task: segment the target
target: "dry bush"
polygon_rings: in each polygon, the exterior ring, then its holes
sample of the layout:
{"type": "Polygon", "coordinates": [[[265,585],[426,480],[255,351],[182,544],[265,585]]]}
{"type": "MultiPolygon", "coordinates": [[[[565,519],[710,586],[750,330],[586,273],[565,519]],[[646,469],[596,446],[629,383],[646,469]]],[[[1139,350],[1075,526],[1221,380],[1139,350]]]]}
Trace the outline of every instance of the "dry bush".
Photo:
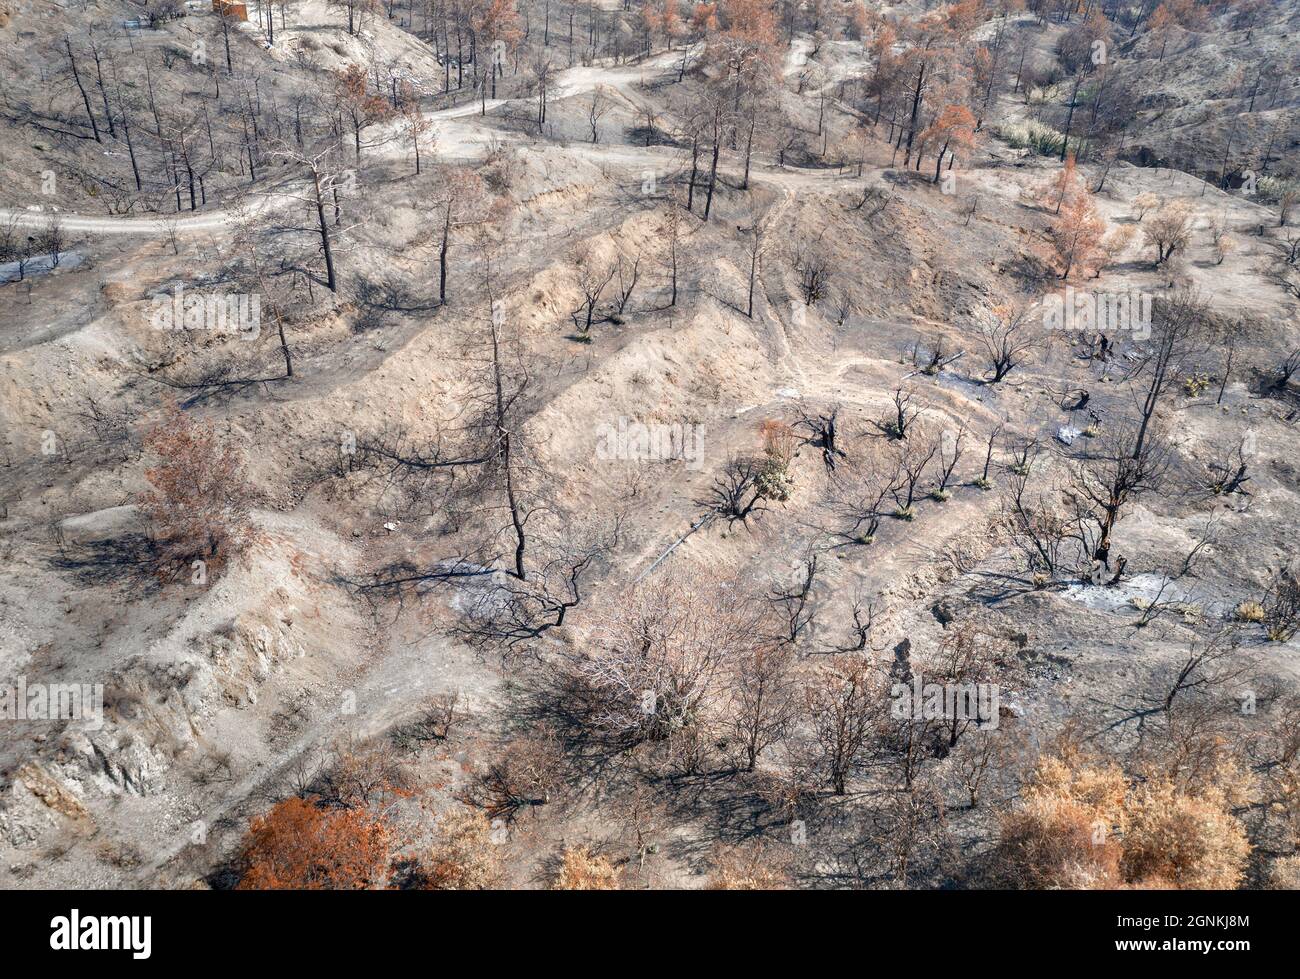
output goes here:
{"type": "Polygon", "coordinates": [[[768,419],[760,426],[763,454],[763,466],[756,479],[756,487],[762,497],[782,502],[789,499],[793,488],[790,467],[800,439],[788,423],[774,419],[768,419]]]}
{"type": "Polygon", "coordinates": [[[244,477],[242,460],[232,447],[219,445],[211,424],[191,419],[173,403],[167,404],[163,420],[145,436],[144,447],[158,458],[159,464],[144,473],[152,488],[139,498],[139,507],[152,523],[154,537],[159,544],[161,560],[173,573],[196,561],[203,561],[208,573],[213,573],[251,541],[252,533],[248,515],[248,503],[251,493],[244,477]]]}
{"type": "Polygon", "coordinates": [[[1009,756],[1009,747],[999,738],[996,730],[977,730],[963,740],[952,754],[952,776],[957,785],[966,793],[971,810],[978,807],[986,785],[997,770],[1005,767],[1009,756]]]}
{"type": "MultiPolygon", "coordinates": [[[[1179,792],[1191,795],[1219,795],[1230,809],[1248,807],[1257,796],[1258,788],[1253,770],[1243,767],[1238,757],[1239,733],[1232,714],[1223,710],[1223,704],[1216,696],[1185,701],[1167,714],[1167,724],[1147,740],[1133,768],[1141,779],[1152,782],[1170,780],[1179,792]]],[[[1212,672],[1209,677],[1208,688],[1235,686],[1236,673],[1227,673],[1222,681],[1212,672]]],[[[1280,744],[1287,740],[1286,723],[1269,729],[1266,733],[1280,744]]]]}
{"type": "Polygon", "coordinates": [[[352,809],[383,805],[394,797],[410,796],[411,792],[411,775],[392,744],[386,740],[365,741],[350,739],[334,746],[323,773],[311,788],[331,805],[352,809]]]}
{"type": "Polygon", "coordinates": [[[1212,233],[1212,249],[1216,265],[1221,265],[1227,257],[1237,250],[1238,243],[1221,228],[1213,228],[1212,233]]]}
{"type": "Polygon", "coordinates": [[[709,730],[717,722],[724,669],[753,643],[752,613],[741,599],[739,582],[705,571],[680,572],[638,586],[606,605],[599,615],[586,656],[574,666],[576,679],[587,692],[593,722],[609,735],[634,743],[692,741],[700,729],[709,730]]]}
{"type": "Polygon", "coordinates": [[[445,741],[450,738],[456,725],[462,718],[459,692],[452,692],[433,695],[422,704],[415,718],[409,723],[394,729],[391,736],[395,745],[406,750],[416,750],[425,743],[445,741]]]}
{"type": "Polygon", "coordinates": [[[144,864],[144,856],[137,846],[119,841],[104,841],[97,846],[95,852],[96,858],[102,862],[122,870],[135,870],[144,864]]]}
{"type": "Polygon", "coordinates": [[[313,715],[313,703],[310,691],[305,688],[300,688],[296,691],[283,694],[280,703],[271,715],[268,732],[269,738],[273,743],[283,741],[303,730],[313,715]]]}
{"type": "Polygon", "coordinates": [[[1234,616],[1237,621],[1244,623],[1258,624],[1264,622],[1266,611],[1262,603],[1254,600],[1245,600],[1238,604],[1234,611],[1234,616]]]}
{"type": "Polygon", "coordinates": [[[1300,854],[1275,859],[1270,866],[1266,885],[1269,889],[1292,890],[1300,890],[1300,854]]]}
{"type": "Polygon", "coordinates": [[[777,419],[767,419],[760,425],[760,437],[764,454],[774,460],[775,464],[783,466],[789,465],[799,444],[799,437],[788,423],[777,419]]]}
{"type": "Polygon", "coordinates": [[[455,724],[458,719],[459,691],[434,695],[424,705],[420,718],[420,723],[427,732],[429,738],[435,740],[445,740],[450,738],[455,724]]]}
{"type": "Polygon", "coordinates": [[[1115,762],[1085,755],[1074,745],[1062,744],[1053,755],[1042,756],[1023,793],[1023,805],[1003,816],[999,853],[1005,878],[1027,888],[1236,888],[1242,881],[1250,849],[1243,827],[1230,811],[1240,786],[1240,772],[1222,756],[1212,764],[1188,765],[1189,755],[1203,756],[1172,748],[1183,768],[1172,775],[1149,774],[1135,786],[1115,762]]]}
{"type": "Polygon", "coordinates": [[[1264,610],[1263,622],[1266,634],[1272,642],[1287,642],[1300,632],[1300,576],[1294,568],[1286,568],[1278,573],[1268,591],[1263,602],[1264,610]]]}
{"type": "Polygon", "coordinates": [[[777,890],[790,888],[791,884],[788,872],[788,860],[761,843],[731,847],[719,846],[714,853],[712,870],[707,885],[709,890],[777,890]]]}
{"type": "Polygon", "coordinates": [[[1256,782],[1250,803],[1259,820],[1251,822],[1251,836],[1261,847],[1276,852],[1290,852],[1300,847],[1300,696],[1292,694],[1280,697],[1271,704],[1271,710],[1262,729],[1253,725],[1247,745],[1251,757],[1256,782]]]}
{"type": "Polygon", "coordinates": [[[875,732],[888,703],[884,675],[874,669],[866,658],[844,653],[824,661],[805,684],[804,693],[807,720],[811,727],[818,754],[818,768],[837,795],[845,795],[848,782],[859,759],[875,732]]]}
{"type": "Polygon", "coordinates": [[[481,774],[471,792],[473,804],[485,809],[491,817],[509,817],[525,807],[544,805],[551,800],[552,795],[563,783],[564,753],[553,730],[543,725],[534,735],[511,742],[497,759],[481,774]]]}
{"type": "Polygon", "coordinates": [[[278,803],[270,812],[253,820],[243,845],[242,860],[244,871],[238,889],[302,889],[341,890],[383,887],[387,881],[391,836],[387,821],[362,809],[326,809],[296,796],[278,803]]]}
{"type": "Polygon", "coordinates": [[[918,862],[924,859],[932,866],[950,853],[947,817],[942,793],[935,788],[918,784],[901,791],[890,793],[882,806],[871,814],[868,836],[884,856],[896,887],[906,888],[918,862]]]}
{"type": "Polygon", "coordinates": [[[204,752],[197,761],[194,768],[193,778],[196,784],[206,786],[218,782],[228,782],[233,779],[234,767],[232,752],[228,749],[218,748],[213,748],[204,752]]]}
{"type": "Polygon", "coordinates": [[[1195,796],[1182,793],[1170,779],[1148,781],[1131,795],[1127,806],[1128,826],[1123,839],[1122,871],[1125,879],[1141,887],[1151,883],[1185,889],[1233,889],[1240,885],[1251,848],[1241,824],[1232,816],[1222,793],[1212,789],[1195,796]]]}
{"type": "Polygon", "coordinates": [[[1002,816],[999,854],[1008,882],[1025,889],[1099,889],[1119,885],[1122,852],[1114,831],[1122,826],[1124,815],[1123,802],[1127,783],[1122,771],[1114,764],[1081,765],[1077,756],[1042,758],[1023,794],[1023,805],[1002,816]]]}
{"type": "Polygon", "coordinates": [[[621,832],[620,839],[629,849],[636,864],[635,871],[628,867],[627,873],[637,887],[649,882],[646,872],[647,859],[659,851],[660,841],[669,834],[672,823],[662,794],[645,782],[637,782],[625,796],[615,801],[613,816],[618,821],[621,832]]]}
{"type": "Polygon", "coordinates": [[[488,890],[500,887],[505,883],[504,859],[500,848],[493,840],[492,826],[483,814],[463,807],[446,812],[438,822],[438,840],[431,848],[422,868],[419,883],[425,890],[488,890]]]}
{"type": "Polygon", "coordinates": [[[805,305],[812,307],[826,297],[833,268],[833,263],[826,250],[818,245],[810,246],[802,242],[796,248],[793,265],[799,276],[800,294],[805,305]]]}
{"type": "Polygon", "coordinates": [[[563,853],[561,869],[553,885],[554,890],[619,890],[619,874],[608,859],[602,856],[593,856],[587,847],[566,848],[563,853]]]}
{"type": "Polygon", "coordinates": [[[755,788],[758,795],[768,806],[776,818],[788,823],[811,814],[818,802],[820,790],[815,758],[806,758],[801,754],[791,752],[787,746],[782,763],[759,772],[755,781],[755,788]]]}

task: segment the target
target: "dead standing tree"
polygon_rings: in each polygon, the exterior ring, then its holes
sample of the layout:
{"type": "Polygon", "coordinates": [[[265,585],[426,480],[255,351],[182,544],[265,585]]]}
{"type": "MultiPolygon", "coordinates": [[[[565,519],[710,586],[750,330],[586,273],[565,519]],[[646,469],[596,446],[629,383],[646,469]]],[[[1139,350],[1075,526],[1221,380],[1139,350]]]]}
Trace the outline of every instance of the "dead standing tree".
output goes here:
{"type": "Polygon", "coordinates": [[[988,384],[997,384],[1008,376],[1033,351],[1041,345],[1041,338],[1027,328],[1027,310],[999,308],[994,310],[978,324],[977,342],[983,351],[988,365],[988,384]]]}
{"type": "Polygon", "coordinates": [[[84,84],[77,64],[76,55],[72,46],[70,37],[65,35],[63,39],[63,46],[68,65],[69,73],[80,95],[95,142],[103,142],[96,118],[92,109],[90,99],[84,84]]]}
{"type": "Polygon", "coordinates": [[[483,377],[478,397],[480,416],[478,426],[481,442],[487,446],[487,463],[480,471],[490,489],[494,489],[498,498],[497,506],[507,513],[513,554],[507,571],[521,581],[526,579],[527,523],[542,506],[526,493],[524,483],[533,468],[523,403],[530,379],[521,351],[519,338],[508,327],[504,303],[496,298],[490,265],[485,271],[485,293],[488,303],[489,314],[481,335],[479,355],[483,377]]]}
{"type": "Polygon", "coordinates": [[[873,422],[878,430],[892,440],[906,440],[910,435],[913,423],[921,416],[923,408],[913,404],[914,396],[912,392],[899,387],[895,391],[892,397],[893,410],[886,418],[873,422]]]}
{"type": "Polygon", "coordinates": [[[264,303],[268,307],[276,326],[277,335],[285,365],[285,379],[294,377],[293,360],[286,329],[287,317],[285,308],[293,305],[295,297],[291,295],[292,285],[287,289],[280,286],[283,281],[280,277],[284,270],[272,267],[267,256],[260,250],[255,222],[237,207],[233,210],[236,217],[235,243],[237,248],[246,254],[248,261],[248,276],[256,286],[260,297],[259,306],[264,303]]]}
{"type": "Polygon", "coordinates": [[[805,442],[821,449],[824,463],[828,473],[833,472],[838,460],[847,458],[846,453],[838,446],[837,439],[839,430],[838,419],[840,409],[838,405],[833,405],[827,410],[815,412],[806,405],[801,405],[798,419],[792,426],[794,430],[806,432],[805,442]]]}
{"type": "Polygon", "coordinates": [[[616,519],[611,528],[597,530],[581,543],[571,544],[547,538],[533,549],[545,553],[531,562],[527,578],[504,577],[490,587],[473,590],[463,621],[454,630],[471,645],[480,648],[498,648],[507,653],[564,626],[569,611],[582,603],[587,596],[587,583],[600,569],[617,543],[621,521],[616,519]]]}
{"type": "Polygon", "coordinates": [[[724,517],[731,523],[745,523],[750,516],[765,511],[763,487],[760,479],[765,467],[764,460],[749,454],[729,458],[718,475],[714,478],[706,496],[696,502],[710,511],[724,517]]]}
{"type": "Polygon", "coordinates": [[[939,475],[934,493],[935,498],[941,502],[949,497],[948,485],[963,455],[967,431],[963,424],[957,430],[945,429],[941,434],[939,441],[939,475]]]}
{"type": "Polygon", "coordinates": [[[613,108],[612,104],[598,86],[593,92],[587,107],[587,122],[590,133],[590,140],[593,145],[599,142],[600,124],[603,119],[613,108]]]}
{"type": "Polygon", "coordinates": [[[897,508],[894,515],[900,519],[911,521],[914,517],[914,504],[919,486],[929,465],[939,450],[939,439],[931,437],[919,427],[907,441],[896,444],[894,451],[897,462],[898,477],[893,493],[897,508]]]}
{"type": "Polygon", "coordinates": [[[304,178],[304,189],[279,191],[285,196],[306,205],[315,219],[315,229],[288,229],[311,233],[318,237],[321,256],[324,264],[324,283],[331,292],[338,293],[338,280],[334,251],[335,242],[327,209],[334,213],[336,226],[339,213],[340,191],[347,192],[354,188],[357,176],[355,171],[341,166],[338,161],[341,151],[338,142],[331,142],[321,148],[311,152],[304,151],[289,143],[282,141],[272,150],[272,155],[298,171],[304,178]]]}
{"type": "Polygon", "coordinates": [[[432,581],[482,576],[498,570],[519,582],[529,583],[530,522],[553,509],[542,498],[540,486],[546,481],[535,462],[525,405],[530,379],[516,333],[510,326],[504,302],[496,298],[490,265],[485,262],[483,295],[488,312],[467,330],[464,355],[468,376],[465,406],[453,428],[441,429],[427,444],[413,444],[392,436],[358,440],[358,452],[365,464],[385,467],[391,479],[431,480],[416,491],[455,502],[455,510],[484,517],[487,538],[458,558],[426,572],[404,568],[377,578],[371,588],[390,589],[432,581]],[[497,544],[504,537],[504,555],[497,544]]]}
{"type": "MultiPolygon", "coordinates": [[[[1168,469],[1169,453],[1163,438],[1155,436],[1139,422],[1118,419],[1107,425],[1107,434],[1091,442],[1096,444],[1078,455],[1066,496],[1074,511],[1075,538],[1090,552],[1093,561],[1109,570],[1113,532],[1123,509],[1136,498],[1159,487],[1168,469]]],[[[1117,580],[1124,567],[1122,560],[1112,580],[1117,580]]]]}
{"type": "Polygon", "coordinates": [[[755,294],[761,272],[763,255],[765,250],[768,220],[757,216],[749,227],[738,227],[738,231],[746,235],[748,259],[747,296],[745,314],[749,319],[753,319],[755,294]]]}
{"type": "Polygon", "coordinates": [[[1128,375],[1138,401],[1139,421],[1132,440],[1132,458],[1137,459],[1143,455],[1150,430],[1162,398],[1185,372],[1191,359],[1204,351],[1208,338],[1212,333],[1207,305],[1193,293],[1183,292],[1157,302],[1155,306],[1155,321],[1151,346],[1138,357],[1128,375]]]}
{"type": "Polygon", "coordinates": [[[619,262],[604,260],[589,242],[574,249],[569,258],[574,267],[573,284],[582,297],[580,304],[570,314],[578,338],[584,341],[590,340],[592,326],[609,321],[610,317],[600,314],[600,308],[603,294],[620,269],[619,262]]]}
{"type": "Polygon", "coordinates": [[[879,458],[849,465],[838,470],[828,489],[822,507],[829,517],[822,529],[835,547],[870,545],[875,540],[882,518],[892,512],[885,503],[899,487],[900,474],[896,458],[884,452],[879,458]]]}
{"type": "Polygon", "coordinates": [[[453,232],[459,227],[484,220],[491,213],[491,203],[485,184],[477,174],[465,167],[445,166],[438,170],[438,188],[434,195],[434,204],[442,210],[439,251],[439,302],[447,303],[447,288],[453,232]]]}
{"type": "Polygon", "coordinates": [[[773,638],[780,643],[797,645],[806,632],[810,637],[815,628],[814,592],[817,584],[818,558],[816,554],[809,554],[804,560],[793,583],[788,584],[777,582],[773,584],[767,595],[767,600],[772,607],[773,616],[780,625],[781,633],[773,638]]]}

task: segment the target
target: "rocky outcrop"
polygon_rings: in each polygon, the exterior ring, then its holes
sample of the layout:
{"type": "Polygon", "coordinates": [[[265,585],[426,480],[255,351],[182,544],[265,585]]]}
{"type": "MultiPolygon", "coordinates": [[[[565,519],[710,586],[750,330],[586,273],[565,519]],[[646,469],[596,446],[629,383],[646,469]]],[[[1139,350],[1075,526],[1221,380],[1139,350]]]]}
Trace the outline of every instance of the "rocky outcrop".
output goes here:
{"type": "Polygon", "coordinates": [[[67,782],[38,763],[28,762],[19,769],[11,782],[0,791],[0,839],[15,847],[33,846],[50,830],[67,821],[87,832],[93,827],[93,821],[85,805],[67,782]]]}

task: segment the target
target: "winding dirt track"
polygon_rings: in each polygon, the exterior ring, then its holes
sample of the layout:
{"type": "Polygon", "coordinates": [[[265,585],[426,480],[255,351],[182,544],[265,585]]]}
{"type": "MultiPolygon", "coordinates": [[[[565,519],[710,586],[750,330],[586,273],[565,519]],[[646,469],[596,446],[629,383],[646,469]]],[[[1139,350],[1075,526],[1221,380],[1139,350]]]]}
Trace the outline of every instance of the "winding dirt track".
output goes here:
{"type": "MultiPolygon", "coordinates": [[[[98,235],[158,236],[173,233],[182,235],[223,230],[251,216],[294,203],[299,196],[287,192],[267,191],[249,194],[238,206],[162,216],[92,216],[42,210],[0,208],[0,222],[15,222],[19,227],[41,227],[56,213],[64,231],[98,235]]],[[[469,160],[481,157],[489,143],[520,140],[525,137],[489,126],[479,119],[481,113],[521,100],[495,99],[482,104],[477,99],[424,115],[437,128],[436,155],[443,160],[469,160]]],[[[666,52],[632,67],[577,66],[558,73],[550,98],[563,99],[585,94],[601,86],[615,90],[630,103],[637,104],[637,97],[628,88],[658,73],[674,75],[680,57],[677,52],[666,52]]],[[[595,161],[640,166],[669,162],[676,156],[672,148],[617,145],[570,144],[565,150],[595,161]]],[[[848,182],[836,178],[834,172],[777,170],[755,165],[750,179],[780,185],[787,190],[834,184],[845,187],[848,182]]]]}

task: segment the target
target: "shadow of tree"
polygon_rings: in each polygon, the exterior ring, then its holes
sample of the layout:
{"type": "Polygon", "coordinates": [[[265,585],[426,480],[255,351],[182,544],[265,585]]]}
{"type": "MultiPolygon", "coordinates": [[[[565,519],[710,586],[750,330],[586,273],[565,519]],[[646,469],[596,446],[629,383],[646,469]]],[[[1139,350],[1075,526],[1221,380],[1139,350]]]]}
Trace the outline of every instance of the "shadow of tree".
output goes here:
{"type": "Polygon", "coordinates": [[[123,584],[132,589],[156,592],[161,586],[156,573],[160,554],[156,542],[143,534],[128,534],[118,538],[76,543],[60,542],[56,554],[51,560],[51,566],[69,574],[83,585],[123,584]]]}

